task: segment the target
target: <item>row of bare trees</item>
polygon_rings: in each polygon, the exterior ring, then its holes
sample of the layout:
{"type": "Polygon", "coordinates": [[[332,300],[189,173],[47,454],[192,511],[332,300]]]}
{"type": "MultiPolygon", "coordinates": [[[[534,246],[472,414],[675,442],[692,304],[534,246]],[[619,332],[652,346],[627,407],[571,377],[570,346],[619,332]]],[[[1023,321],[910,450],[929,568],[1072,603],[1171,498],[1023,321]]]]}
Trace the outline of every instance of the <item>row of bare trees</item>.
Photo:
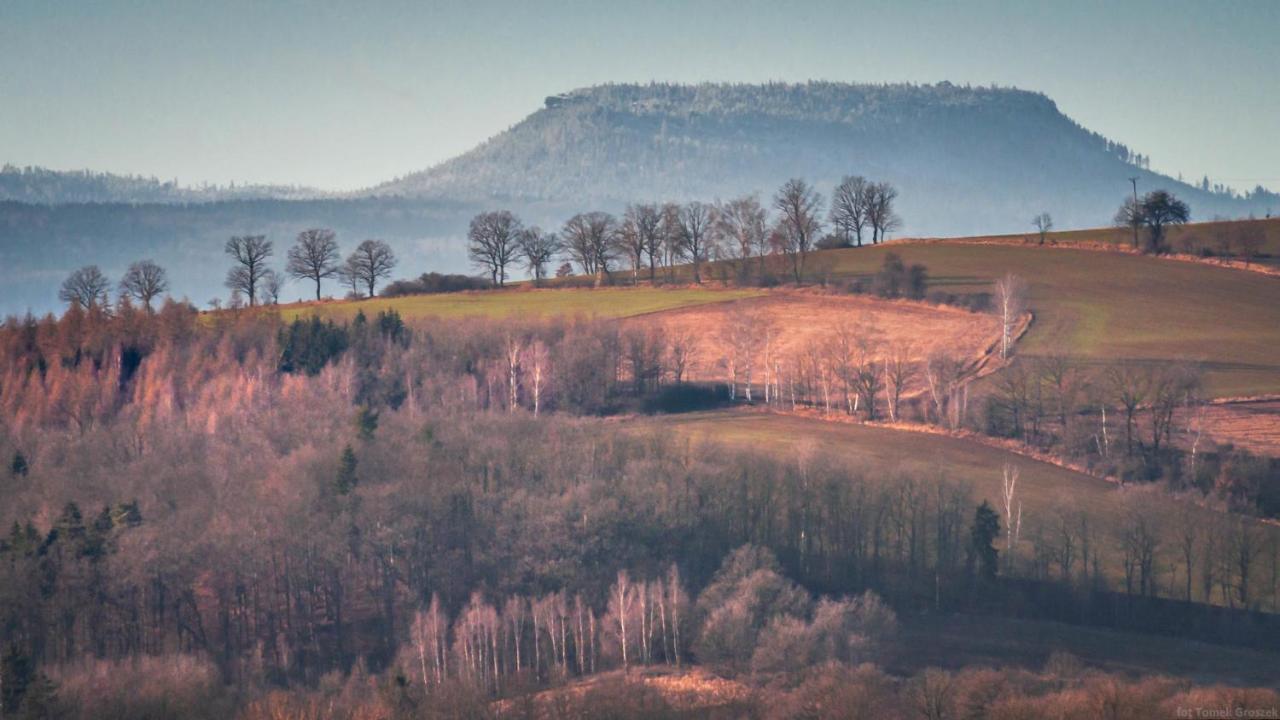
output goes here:
{"type": "MultiPolygon", "coordinates": [[[[355,295],[373,296],[378,282],[389,277],[397,261],[389,245],[381,240],[365,240],[343,261],[334,231],[318,228],[301,231],[287,253],[287,263],[283,274],[269,266],[274,252],[273,243],[263,235],[234,236],[227,241],[224,250],[234,263],[227,273],[225,284],[233,293],[231,305],[277,303],[287,277],[314,282],[316,300],[321,299],[322,281],[337,277],[355,295]]],[[[171,290],[166,270],[150,259],[131,263],[118,283],[119,297],[123,300],[139,303],[150,312],[155,301],[171,290]]],[[[109,310],[111,282],[97,265],[89,265],[73,271],[63,282],[59,291],[59,299],[82,309],[93,307],[109,310]]]]}
{"type": "MultiPolygon", "coordinates": [[[[719,203],[639,203],[629,205],[621,217],[602,211],[578,213],[565,222],[559,233],[545,233],[537,227],[527,227],[508,210],[482,212],[472,219],[468,233],[468,255],[473,264],[487,272],[495,286],[504,285],[511,266],[521,262],[538,283],[546,276],[548,266],[556,257],[563,257],[586,275],[604,281],[624,263],[635,283],[645,274],[653,282],[663,270],[667,280],[674,279],[677,264],[688,263],[694,283],[703,282],[703,265],[712,260],[730,266],[739,280],[764,272],[766,255],[784,258],[796,283],[803,280],[806,257],[823,239],[825,198],[808,183],[798,178],[787,181],[772,198],[773,219],[758,197],[750,195],[719,203]]],[[[866,232],[871,243],[878,243],[902,224],[894,209],[898,191],[889,184],[851,175],[836,187],[828,218],[836,232],[826,246],[861,246],[866,232]]]]}
{"type": "Polygon", "coordinates": [[[1175,439],[1186,439],[1192,464],[1204,447],[1202,371],[1195,363],[1147,363],[1139,361],[1119,361],[1098,366],[1084,366],[1065,356],[1053,355],[1018,361],[1003,371],[992,386],[986,422],[988,433],[1019,438],[1039,447],[1055,447],[1069,455],[1095,454],[1102,459],[1129,458],[1146,455],[1155,457],[1174,446],[1175,439]]]}
{"type": "MultiPolygon", "coordinates": [[[[123,300],[138,302],[150,311],[153,301],[170,290],[166,271],[152,260],[141,260],[131,264],[118,283],[119,295],[123,300]]],[[[74,270],[63,282],[59,291],[59,299],[71,305],[83,308],[94,306],[105,308],[109,307],[111,282],[95,264],[74,270]]]]}
{"type": "MultiPolygon", "coordinates": [[[[373,297],[379,280],[388,278],[397,261],[393,252],[386,242],[374,239],[362,241],[345,260],[341,259],[335,233],[329,229],[317,228],[301,231],[287,253],[286,273],[296,279],[314,282],[316,300],[321,300],[322,280],[337,277],[357,297],[363,294],[373,297]]],[[[269,258],[274,254],[273,243],[263,235],[233,236],[226,245],[226,252],[235,262],[227,277],[226,284],[234,293],[244,297],[251,307],[261,299],[277,303],[285,277],[268,266],[269,258]]]]}

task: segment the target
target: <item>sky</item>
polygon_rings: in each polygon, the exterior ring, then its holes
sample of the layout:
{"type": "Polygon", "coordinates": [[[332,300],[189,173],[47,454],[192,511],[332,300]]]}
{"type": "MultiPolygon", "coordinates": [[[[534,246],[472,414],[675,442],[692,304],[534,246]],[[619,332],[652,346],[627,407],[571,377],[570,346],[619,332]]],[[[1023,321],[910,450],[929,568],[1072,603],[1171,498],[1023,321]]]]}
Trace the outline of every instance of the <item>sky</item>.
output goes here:
{"type": "Polygon", "coordinates": [[[660,1],[530,2],[193,2],[0,0],[0,163],[108,171],[196,182],[269,182],[351,191],[422,169],[461,153],[534,112],[548,95],[602,82],[831,81],[996,84],[1044,92],[1077,122],[1151,157],[1152,170],[1249,188],[1259,183],[1280,189],[1280,1],[1150,2],[790,2],[666,2],[660,1]]]}

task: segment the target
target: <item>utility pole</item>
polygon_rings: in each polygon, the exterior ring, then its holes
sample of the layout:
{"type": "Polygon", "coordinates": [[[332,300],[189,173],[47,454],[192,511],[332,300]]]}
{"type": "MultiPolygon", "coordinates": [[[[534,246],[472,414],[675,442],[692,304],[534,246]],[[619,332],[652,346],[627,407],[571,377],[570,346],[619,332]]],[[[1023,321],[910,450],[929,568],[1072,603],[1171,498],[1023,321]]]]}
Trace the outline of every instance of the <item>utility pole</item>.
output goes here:
{"type": "Polygon", "coordinates": [[[1133,187],[1133,207],[1132,209],[1133,215],[1130,219],[1130,223],[1133,231],[1133,246],[1135,249],[1139,246],[1138,233],[1138,221],[1137,214],[1139,205],[1136,183],[1138,178],[1131,175],[1130,180],[1133,187]]]}

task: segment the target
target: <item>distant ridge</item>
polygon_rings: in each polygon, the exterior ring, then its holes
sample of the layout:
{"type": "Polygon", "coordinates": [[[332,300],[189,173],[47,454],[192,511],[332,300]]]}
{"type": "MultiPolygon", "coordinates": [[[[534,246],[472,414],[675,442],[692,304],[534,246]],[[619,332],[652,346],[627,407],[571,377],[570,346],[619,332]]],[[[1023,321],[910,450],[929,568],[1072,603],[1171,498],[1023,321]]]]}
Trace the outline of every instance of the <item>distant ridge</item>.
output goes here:
{"type": "Polygon", "coordinates": [[[307,187],[259,184],[182,186],[176,180],[162,181],[154,177],[123,175],[85,170],[61,171],[31,166],[21,167],[7,164],[0,168],[0,200],[38,204],[101,203],[178,203],[265,199],[297,200],[324,197],[326,193],[307,187]]]}

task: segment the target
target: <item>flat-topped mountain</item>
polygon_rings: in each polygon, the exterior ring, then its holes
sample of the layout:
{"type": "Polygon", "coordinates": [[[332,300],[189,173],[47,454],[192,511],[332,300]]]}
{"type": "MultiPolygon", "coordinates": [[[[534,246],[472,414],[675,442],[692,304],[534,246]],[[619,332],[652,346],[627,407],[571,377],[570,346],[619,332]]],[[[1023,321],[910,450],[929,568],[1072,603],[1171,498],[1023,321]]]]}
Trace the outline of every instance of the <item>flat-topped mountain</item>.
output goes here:
{"type": "Polygon", "coordinates": [[[1145,159],[1124,145],[1079,126],[1043,94],[1014,89],[952,85],[858,85],[816,82],[803,84],[604,85],[548,97],[544,106],[511,128],[454,159],[374,188],[376,194],[479,200],[543,200],[609,204],[634,200],[723,198],[747,192],[770,193],[789,177],[805,176],[827,192],[846,173],[891,180],[900,187],[905,234],[947,234],[1024,230],[1037,212],[1051,212],[1060,227],[1106,224],[1130,188],[1128,177],[1139,176],[1139,188],[1168,187],[1187,199],[1198,218],[1265,212],[1265,199],[1280,206],[1274,194],[1251,201],[1208,192],[1143,169],[1145,159]]]}

